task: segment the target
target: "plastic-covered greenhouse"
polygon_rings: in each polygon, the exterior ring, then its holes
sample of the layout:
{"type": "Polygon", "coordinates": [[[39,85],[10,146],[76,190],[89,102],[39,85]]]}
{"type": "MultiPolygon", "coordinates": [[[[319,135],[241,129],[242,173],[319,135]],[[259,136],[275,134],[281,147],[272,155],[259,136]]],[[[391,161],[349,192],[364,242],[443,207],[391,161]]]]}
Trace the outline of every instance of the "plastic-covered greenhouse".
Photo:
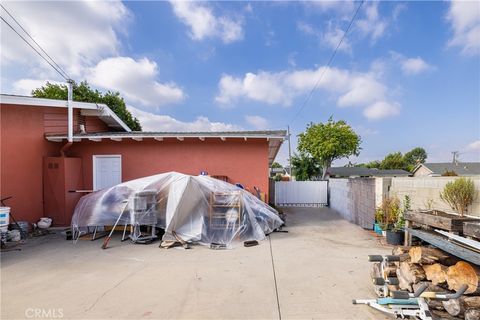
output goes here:
{"type": "MultiPolygon", "coordinates": [[[[229,246],[237,242],[251,240],[265,240],[265,235],[280,227],[283,223],[279,217],[278,212],[247,191],[236,186],[207,176],[192,176],[173,172],[141,178],[130,181],[83,196],[76,207],[72,220],[72,227],[74,233],[84,227],[111,226],[118,221],[118,225],[149,225],[164,229],[163,241],[173,241],[178,240],[203,244],[223,244],[229,246]]],[[[135,239],[136,230],[129,237],[135,239]]]]}

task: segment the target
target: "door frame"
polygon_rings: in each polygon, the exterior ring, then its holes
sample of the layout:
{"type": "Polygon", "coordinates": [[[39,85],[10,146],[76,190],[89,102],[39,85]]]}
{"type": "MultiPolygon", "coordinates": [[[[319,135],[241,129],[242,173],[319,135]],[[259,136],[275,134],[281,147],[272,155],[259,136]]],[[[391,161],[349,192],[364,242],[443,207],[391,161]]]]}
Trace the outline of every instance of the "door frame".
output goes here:
{"type": "Polygon", "coordinates": [[[111,157],[119,158],[120,162],[120,181],[122,181],[122,155],[120,154],[114,154],[110,155],[92,155],[93,167],[93,190],[95,191],[99,190],[97,188],[96,176],[97,178],[96,171],[96,159],[99,158],[113,158],[111,157]]]}

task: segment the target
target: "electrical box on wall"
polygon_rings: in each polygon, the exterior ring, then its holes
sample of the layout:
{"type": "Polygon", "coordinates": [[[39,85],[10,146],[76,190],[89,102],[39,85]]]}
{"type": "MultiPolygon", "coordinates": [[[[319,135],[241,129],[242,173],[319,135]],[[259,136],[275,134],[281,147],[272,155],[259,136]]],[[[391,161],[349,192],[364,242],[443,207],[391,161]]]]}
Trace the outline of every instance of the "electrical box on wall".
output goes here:
{"type": "Polygon", "coordinates": [[[43,167],[44,215],[53,219],[53,226],[65,226],[70,225],[75,206],[82,195],[71,191],[83,189],[83,181],[82,162],[81,158],[57,157],[45,157],[43,167]]]}

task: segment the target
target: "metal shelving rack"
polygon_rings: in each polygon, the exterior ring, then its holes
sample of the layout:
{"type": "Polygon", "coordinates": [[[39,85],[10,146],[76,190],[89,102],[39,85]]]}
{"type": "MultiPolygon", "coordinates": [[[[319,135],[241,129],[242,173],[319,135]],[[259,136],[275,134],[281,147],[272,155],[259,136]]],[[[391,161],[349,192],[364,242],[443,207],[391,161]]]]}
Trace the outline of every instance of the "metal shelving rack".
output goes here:
{"type": "Polygon", "coordinates": [[[209,223],[210,229],[224,229],[228,227],[231,228],[232,224],[232,215],[236,213],[235,223],[232,225],[237,227],[240,226],[241,221],[242,217],[242,195],[240,191],[235,191],[231,192],[222,193],[218,192],[212,192],[210,196],[210,202],[209,223]]]}

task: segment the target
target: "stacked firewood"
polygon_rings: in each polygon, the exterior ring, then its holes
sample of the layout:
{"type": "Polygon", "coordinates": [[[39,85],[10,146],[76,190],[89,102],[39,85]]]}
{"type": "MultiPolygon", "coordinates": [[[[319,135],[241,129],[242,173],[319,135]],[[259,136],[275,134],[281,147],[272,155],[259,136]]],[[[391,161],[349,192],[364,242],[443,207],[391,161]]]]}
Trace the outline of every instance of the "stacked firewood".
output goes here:
{"type": "MultiPolygon", "coordinates": [[[[429,286],[426,291],[435,292],[452,292],[456,291],[463,285],[468,285],[468,288],[463,296],[458,299],[452,299],[447,301],[431,300],[428,301],[430,310],[440,319],[455,319],[480,320],[480,268],[474,264],[463,261],[441,250],[435,248],[422,246],[415,247],[398,247],[394,248],[392,254],[401,256],[400,262],[392,262],[385,272],[397,277],[399,284],[390,286],[389,290],[404,290],[412,292],[423,283],[428,282],[429,286]]],[[[379,267],[374,264],[372,274],[378,273],[374,269],[379,267]]]]}

